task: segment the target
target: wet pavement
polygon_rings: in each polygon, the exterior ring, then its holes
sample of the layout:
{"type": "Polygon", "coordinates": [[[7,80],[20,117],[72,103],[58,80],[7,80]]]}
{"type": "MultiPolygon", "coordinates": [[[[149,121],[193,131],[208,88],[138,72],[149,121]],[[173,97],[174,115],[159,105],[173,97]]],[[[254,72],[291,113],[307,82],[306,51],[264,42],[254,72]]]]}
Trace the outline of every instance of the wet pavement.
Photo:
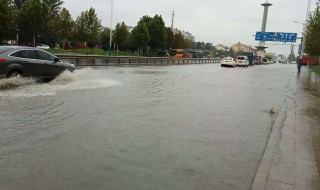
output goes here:
{"type": "Polygon", "coordinates": [[[265,65],[246,68],[222,68],[216,64],[146,67],[111,67],[91,69],[80,69],[73,74],[67,73],[62,76],[58,80],[48,84],[40,84],[34,81],[20,81],[17,89],[14,81],[0,81],[0,108],[0,189],[183,189],[250,189],[261,161],[265,154],[266,144],[274,128],[284,126],[287,119],[297,107],[295,98],[300,78],[297,78],[295,65],[265,65]],[[272,107],[276,111],[273,115],[269,112],[272,107]]]}

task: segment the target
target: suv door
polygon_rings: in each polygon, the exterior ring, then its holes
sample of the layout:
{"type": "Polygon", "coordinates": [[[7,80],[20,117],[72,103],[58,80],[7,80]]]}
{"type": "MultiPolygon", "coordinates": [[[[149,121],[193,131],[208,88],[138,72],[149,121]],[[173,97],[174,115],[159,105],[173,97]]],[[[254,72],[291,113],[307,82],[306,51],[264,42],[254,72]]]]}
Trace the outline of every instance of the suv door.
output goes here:
{"type": "Polygon", "coordinates": [[[46,78],[53,78],[55,77],[64,71],[65,69],[63,65],[60,64],[62,63],[56,62],[55,63],[55,59],[56,57],[51,54],[48,53],[44,51],[38,50],[37,50],[39,61],[45,63],[45,72],[46,78]]]}
{"type": "Polygon", "coordinates": [[[45,71],[45,65],[40,62],[39,63],[37,52],[38,51],[30,49],[26,49],[24,50],[20,50],[10,54],[10,57],[14,57],[15,59],[15,61],[14,62],[22,66],[24,71],[23,75],[24,74],[26,76],[30,76],[41,77],[44,75],[45,71]]]}

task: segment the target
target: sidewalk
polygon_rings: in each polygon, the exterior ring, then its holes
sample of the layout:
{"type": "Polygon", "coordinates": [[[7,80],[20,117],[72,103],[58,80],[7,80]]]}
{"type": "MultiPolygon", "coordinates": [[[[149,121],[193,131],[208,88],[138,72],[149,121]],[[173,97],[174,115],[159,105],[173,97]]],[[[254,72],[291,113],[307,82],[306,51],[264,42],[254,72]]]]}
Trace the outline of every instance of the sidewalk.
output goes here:
{"type": "Polygon", "coordinates": [[[303,90],[301,83],[305,78],[304,78],[308,73],[308,69],[302,69],[300,79],[298,79],[296,92],[293,98],[296,103],[296,108],[287,112],[279,112],[276,121],[274,125],[262,159],[257,172],[251,190],[320,190],[320,182],[313,147],[313,142],[305,106],[308,105],[308,99],[298,98],[297,95],[300,97],[306,97],[311,96],[303,90]]]}

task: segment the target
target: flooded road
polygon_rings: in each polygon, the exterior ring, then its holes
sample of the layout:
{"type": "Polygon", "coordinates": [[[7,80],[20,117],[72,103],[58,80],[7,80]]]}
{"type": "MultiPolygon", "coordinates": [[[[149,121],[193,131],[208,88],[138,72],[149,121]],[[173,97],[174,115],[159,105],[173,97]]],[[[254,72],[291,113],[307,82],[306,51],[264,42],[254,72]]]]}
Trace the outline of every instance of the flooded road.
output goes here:
{"type": "Polygon", "coordinates": [[[287,111],[295,108],[293,96],[297,84],[296,65],[264,65],[245,68],[221,68],[219,64],[205,64],[203,65],[180,65],[152,67],[112,67],[79,69],[74,73],[65,73],[54,82],[43,84],[28,80],[16,82],[0,80],[0,164],[0,189],[119,189],[124,190],[165,189],[180,190],[197,189],[250,189],[256,171],[259,164],[273,124],[277,117],[285,117],[287,111]],[[275,114],[268,113],[273,106],[275,114]]]}

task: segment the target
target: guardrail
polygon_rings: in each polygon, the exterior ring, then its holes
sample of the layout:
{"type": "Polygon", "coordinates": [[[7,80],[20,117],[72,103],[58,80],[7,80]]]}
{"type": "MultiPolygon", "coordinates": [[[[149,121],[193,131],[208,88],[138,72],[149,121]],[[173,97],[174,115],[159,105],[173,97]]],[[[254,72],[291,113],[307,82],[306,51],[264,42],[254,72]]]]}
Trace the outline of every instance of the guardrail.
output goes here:
{"type": "Polygon", "coordinates": [[[175,59],[177,58],[159,57],[132,57],[124,56],[120,57],[116,56],[110,56],[88,55],[74,55],[60,54],[56,54],[56,56],[63,60],[65,60],[76,65],[77,66],[105,66],[128,65],[162,65],[193,64],[216,63],[220,63],[222,59],[218,58],[212,58],[208,59],[204,58],[203,59],[195,58],[183,58],[175,59]]]}

